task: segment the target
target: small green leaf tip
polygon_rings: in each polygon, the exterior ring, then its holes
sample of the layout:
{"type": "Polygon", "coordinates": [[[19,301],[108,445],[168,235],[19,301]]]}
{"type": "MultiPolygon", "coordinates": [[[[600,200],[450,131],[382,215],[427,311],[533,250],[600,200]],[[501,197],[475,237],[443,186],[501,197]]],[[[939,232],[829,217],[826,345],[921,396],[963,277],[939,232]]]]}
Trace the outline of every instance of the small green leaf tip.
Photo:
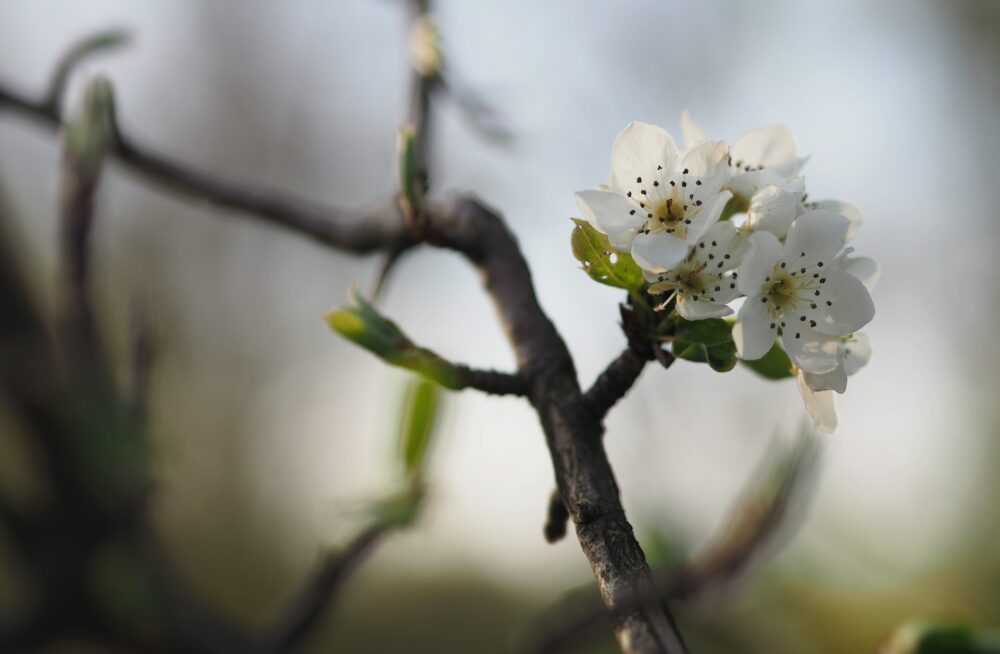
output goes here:
{"type": "Polygon", "coordinates": [[[779,380],[794,377],[792,362],[779,343],[775,342],[771,349],[762,357],[755,360],[741,360],[740,363],[764,378],[772,380],[779,380]]]}
{"type": "Polygon", "coordinates": [[[641,270],[628,253],[617,252],[612,248],[607,236],[598,231],[585,220],[574,218],[575,226],[572,233],[571,242],[573,253],[587,274],[596,281],[603,284],[632,291],[642,290],[644,284],[644,278],[641,270]]]}
{"type": "Polygon", "coordinates": [[[389,364],[411,370],[447,388],[461,389],[461,373],[454,365],[428,349],[417,346],[402,331],[396,324],[379,313],[355,288],[351,292],[352,305],[327,313],[325,319],[330,328],[345,338],[371,352],[389,364]]]}

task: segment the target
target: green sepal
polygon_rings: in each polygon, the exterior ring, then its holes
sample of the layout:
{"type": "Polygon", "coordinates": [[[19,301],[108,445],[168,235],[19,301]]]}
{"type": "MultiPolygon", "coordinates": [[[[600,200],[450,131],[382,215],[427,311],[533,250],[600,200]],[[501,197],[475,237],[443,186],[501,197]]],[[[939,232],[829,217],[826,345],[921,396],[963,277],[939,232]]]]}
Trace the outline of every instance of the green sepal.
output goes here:
{"type": "Polygon", "coordinates": [[[676,321],[672,349],[674,356],[690,361],[706,363],[714,370],[721,372],[732,370],[736,364],[736,347],[731,334],[732,324],[718,318],[690,321],[678,317],[676,321]]]}
{"type": "Polygon", "coordinates": [[[741,364],[763,377],[772,380],[779,380],[788,378],[793,376],[793,364],[779,342],[775,342],[769,351],[761,359],[751,360],[740,360],[741,364]]]}

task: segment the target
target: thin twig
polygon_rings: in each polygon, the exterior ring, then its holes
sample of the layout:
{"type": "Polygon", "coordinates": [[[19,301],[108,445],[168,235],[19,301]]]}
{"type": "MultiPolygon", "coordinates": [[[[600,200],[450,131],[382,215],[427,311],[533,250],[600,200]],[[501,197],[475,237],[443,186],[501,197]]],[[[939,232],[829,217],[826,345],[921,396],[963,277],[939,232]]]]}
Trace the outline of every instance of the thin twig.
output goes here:
{"type": "Polygon", "coordinates": [[[328,554],[317,571],[311,576],[295,598],[274,622],[273,626],[260,638],[262,654],[277,654],[291,650],[307,636],[333,604],[341,588],[355,569],[366,559],[378,543],[393,526],[385,522],[373,524],[363,531],[341,551],[328,554]]]}
{"type": "MultiPolygon", "coordinates": [[[[153,184],[219,206],[244,212],[265,222],[275,224],[346,252],[363,254],[385,249],[410,247],[416,244],[401,216],[394,200],[364,211],[350,211],[334,208],[290,195],[276,189],[254,187],[176,160],[138,144],[115,122],[115,143],[109,154],[128,169],[153,184]]],[[[0,83],[0,110],[7,108],[38,120],[39,124],[54,131],[60,127],[61,118],[45,100],[37,101],[0,83]]]]}
{"type": "Polygon", "coordinates": [[[639,356],[632,348],[627,348],[602,372],[591,387],[584,394],[584,401],[592,415],[602,421],[610,409],[617,401],[625,396],[638,378],[649,359],[639,356]]]}

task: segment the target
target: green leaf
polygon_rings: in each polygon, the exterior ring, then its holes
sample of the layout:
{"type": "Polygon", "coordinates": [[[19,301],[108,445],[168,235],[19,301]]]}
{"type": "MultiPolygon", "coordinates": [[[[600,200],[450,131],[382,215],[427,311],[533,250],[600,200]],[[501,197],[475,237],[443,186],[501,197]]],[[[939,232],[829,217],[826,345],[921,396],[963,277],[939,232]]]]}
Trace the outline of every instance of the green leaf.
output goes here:
{"type": "Polygon", "coordinates": [[[629,254],[614,251],[607,237],[584,220],[574,218],[575,227],[572,233],[571,242],[574,255],[582,265],[583,269],[592,279],[603,284],[628,290],[640,290],[644,285],[643,273],[629,254]]]}
{"type": "Polygon", "coordinates": [[[937,625],[918,622],[910,622],[897,629],[889,639],[883,649],[889,654],[1000,654],[1000,634],[994,631],[982,631],[960,625],[937,625]]]}
{"type": "Polygon", "coordinates": [[[727,372],[736,366],[736,347],[731,335],[732,325],[721,319],[710,319],[690,321],[679,318],[676,323],[673,347],[673,354],[679,358],[695,362],[707,363],[717,372],[727,372]]]}
{"type": "Polygon", "coordinates": [[[352,293],[353,305],[328,313],[325,318],[329,326],[342,336],[375,354],[390,364],[414,371],[448,388],[461,389],[461,374],[455,366],[432,351],[415,345],[396,324],[383,316],[354,289],[352,293]]]}
{"type": "Polygon", "coordinates": [[[778,342],[775,342],[771,349],[760,359],[750,361],[741,359],[740,363],[766,379],[775,380],[780,380],[793,376],[792,370],[793,365],[788,356],[778,342]]]}
{"type": "Polygon", "coordinates": [[[440,402],[440,392],[437,386],[429,381],[414,381],[408,386],[401,413],[399,450],[407,476],[420,477],[424,471],[427,457],[435,430],[440,402]]]}

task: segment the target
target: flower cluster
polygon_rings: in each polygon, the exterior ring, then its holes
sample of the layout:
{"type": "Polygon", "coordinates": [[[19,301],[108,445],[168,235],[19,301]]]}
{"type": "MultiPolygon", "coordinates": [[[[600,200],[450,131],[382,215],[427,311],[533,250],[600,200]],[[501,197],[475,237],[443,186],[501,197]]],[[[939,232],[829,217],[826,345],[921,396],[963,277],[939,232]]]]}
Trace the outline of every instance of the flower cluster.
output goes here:
{"type": "Polygon", "coordinates": [[[844,393],[847,377],[865,364],[871,354],[867,339],[856,332],[871,320],[875,311],[869,292],[878,275],[878,266],[868,258],[852,257],[848,245],[861,219],[855,207],[836,201],[808,202],[801,170],[807,159],[798,157],[794,139],[788,128],[776,126],[753,129],[730,146],[721,141],[709,141],[685,111],[682,116],[683,150],[663,128],[639,122],[628,124],[613,144],[611,185],[577,193],[578,205],[589,224],[606,236],[612,249],[630,255],[643,272],[649,293],[658,300],[656,309],[672,309],[687,322],[733,315],[733,302],[741,301],[731,334],[740,360],[759,360],[775,348],[783,348],[790,360],[808,410],[819,430],[832,431],[836,424],[831,392],[844,393]]]}

